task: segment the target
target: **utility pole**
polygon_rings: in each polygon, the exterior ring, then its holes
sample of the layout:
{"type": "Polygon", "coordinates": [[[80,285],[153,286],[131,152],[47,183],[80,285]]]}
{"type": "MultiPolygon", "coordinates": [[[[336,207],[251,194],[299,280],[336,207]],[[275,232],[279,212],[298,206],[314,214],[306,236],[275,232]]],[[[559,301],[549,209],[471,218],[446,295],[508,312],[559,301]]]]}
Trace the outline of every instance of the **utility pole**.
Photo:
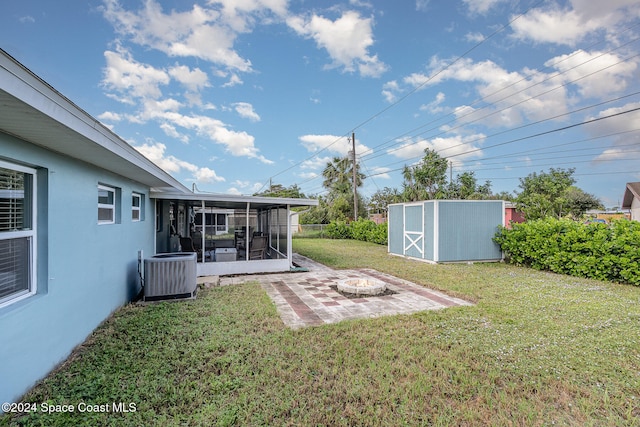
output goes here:
{"type": "Polygon", "coordinates": [[[352,141],[353,165],[353,183],[354,205],[354,220],[358,219],[357,193],[357,180],[356,161],[355,138],[355,134],[356,133],[352,132],[351,143],[352,141]]]}

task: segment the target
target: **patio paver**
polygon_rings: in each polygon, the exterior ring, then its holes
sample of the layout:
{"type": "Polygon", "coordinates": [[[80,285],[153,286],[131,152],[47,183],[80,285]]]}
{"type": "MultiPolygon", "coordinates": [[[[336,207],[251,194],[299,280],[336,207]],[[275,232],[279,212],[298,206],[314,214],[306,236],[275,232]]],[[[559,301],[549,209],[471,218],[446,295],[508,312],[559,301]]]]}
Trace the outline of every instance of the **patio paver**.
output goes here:
{"type": "Polygon", "coordinates": [[[455,306],[473,305],[468,302],[387,274],[370,269],[348,270],[334,270],[294,253],[294,263],[309,270],[304,272],[229,277],[220,277],[220,285],[227,285],[253,281],[258,281],[274,302],[284,323],[294,329],[328,323],[334,323],[349,319],[370,318],[387,315],[408,314],[426,310],[435,310],[455,306]],[[387,288],[397,293],[391,295],[358,298],[354,299],[346,298],[330,287],[339,281],[347,278],[373,278],[387,283],[387,288]]]}

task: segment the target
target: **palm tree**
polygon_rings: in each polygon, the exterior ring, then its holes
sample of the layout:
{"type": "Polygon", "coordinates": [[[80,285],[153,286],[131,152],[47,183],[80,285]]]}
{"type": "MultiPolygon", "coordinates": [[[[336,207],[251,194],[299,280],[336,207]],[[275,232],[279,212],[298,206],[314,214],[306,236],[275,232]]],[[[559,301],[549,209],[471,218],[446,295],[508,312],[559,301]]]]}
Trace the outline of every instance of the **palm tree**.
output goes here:
{"type": "MultiPolygon", "coordinates": [[[[353,203],[353,163],[346,157],[334,157],[331,161],[327,162],[326,166],[323,171],[322,175],[324,179],[323,186],[327,189],[329,193],[327,197],[328,202],[332,204],[339,201],[342,206],[346,201],[350,208],[350,216],[353,217],[354,208],[353,203]]],[[[359,172],[359,163],[356,167],[356,186],[361,188],[365,175],[359,172]]]]}
{"type": "MultiPolygon", "coordinates": [[[[327,162],[326,166],[322,173],[323,179],[324,177],[323,185],[329,192],[331,199],[331,195],[336,196],[342,194],[351,194],[353,191],[352,183],[353,179],[353,163],[346,157],[335,157],[329,162],[327,162]]],[[[365,175],[359,172],[360,167],[356,164],[356,186],[361,188],[365,175]]]]}

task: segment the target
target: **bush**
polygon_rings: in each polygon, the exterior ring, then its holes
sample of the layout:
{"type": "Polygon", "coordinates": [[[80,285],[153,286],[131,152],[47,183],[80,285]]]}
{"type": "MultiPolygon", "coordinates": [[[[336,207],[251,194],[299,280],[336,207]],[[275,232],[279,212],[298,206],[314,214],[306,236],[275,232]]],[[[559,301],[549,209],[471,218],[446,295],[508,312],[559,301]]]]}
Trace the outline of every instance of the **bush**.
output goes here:
{"type": "Polygon", "coordinates": [[[351,229],[347,223],[343,221],[334,221],[327,225],[325,232],[328,237],[334,239],[348,239],[352,238],[351,229]]]}
{"type": "Polygon", "coordinates": [[[514,225],[512,229],[501,228],[493,240],[501,247],[510,262],[542,270],[582,277],[640,285],[640,223],[626,220],[616,221],[610,225],[602,224],[584,224],[566,219],[542,219],[514,225]]]}
{"type": "Polygon", "coordinates": [[[359,219],[350,224],[351,228],[352,238],[356,240],[368,241],[368,237],[370,233],[374,230],[376,226],[375,222],[368,220],[363,219],[359,219]]]}
{"type": "Polygon", "coordinates": [[[377,224],[374,229],[373,228],[368,237],[369,242],[375,243],[383,245],[387,245],[388,239],[388,230],[387,223],[383,223],[381,224],[377,224]]]}
{"type": "Polygon", "coordinates": [[[329,238],[340,239],[353,239],[386,245],[387,243],[387,223],[377,224],[370,220],[360,219],[349,224],[342,221],[335,221],[326,226],[325,233],[329,238]]]}

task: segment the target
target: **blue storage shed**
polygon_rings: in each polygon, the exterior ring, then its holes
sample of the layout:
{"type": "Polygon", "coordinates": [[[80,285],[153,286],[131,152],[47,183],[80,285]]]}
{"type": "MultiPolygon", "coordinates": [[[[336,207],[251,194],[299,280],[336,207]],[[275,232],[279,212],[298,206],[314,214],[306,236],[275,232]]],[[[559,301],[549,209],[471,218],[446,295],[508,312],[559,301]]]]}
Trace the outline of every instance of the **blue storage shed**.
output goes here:
{"type": "Polygon", "coordinates": [[[388,205],[388,250],[390,254],[409,257],[434,262],[500,261],[503,257],[500,247],[492,240],[500,225],[504,225],[504,202],[492,200],[431,200],[388,205]]]}

